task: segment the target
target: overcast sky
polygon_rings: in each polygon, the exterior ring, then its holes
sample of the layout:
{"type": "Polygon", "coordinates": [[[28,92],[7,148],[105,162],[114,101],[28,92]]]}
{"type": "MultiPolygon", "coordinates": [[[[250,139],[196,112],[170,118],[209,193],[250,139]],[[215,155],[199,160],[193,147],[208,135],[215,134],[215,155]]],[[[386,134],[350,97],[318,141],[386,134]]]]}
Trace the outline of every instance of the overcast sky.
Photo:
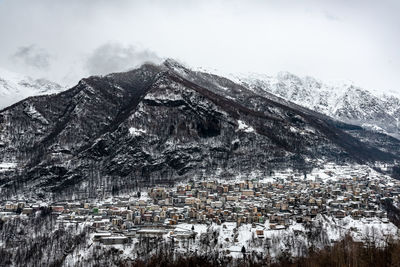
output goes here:
{"type": "Polygon", "coordinates": [[[255,72],[273,75],[280,71],[289,71],[299,75],[309,75],[326,81],[351,80],[358,85],[368,88],[400,91],[400,0],[316,0],[234,1],[149,0],[141,1],[105,0],[0,0],[0,67],[34,76],[42,76],[61,83],[72,85],[82,77],[92,74],[101,74],[128,69],[148,60],[156,61],[168,57],[175,58],[191,66],[213,68],[225,72],[255,72]]]}

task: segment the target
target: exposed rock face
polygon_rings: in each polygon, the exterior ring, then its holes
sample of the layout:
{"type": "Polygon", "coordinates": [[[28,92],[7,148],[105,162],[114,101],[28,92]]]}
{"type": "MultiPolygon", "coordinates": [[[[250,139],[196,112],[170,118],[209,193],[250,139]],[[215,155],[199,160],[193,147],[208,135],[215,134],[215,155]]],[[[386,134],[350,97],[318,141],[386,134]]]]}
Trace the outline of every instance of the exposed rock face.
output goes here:
{"type": "Polygon", "coordinates": [[[7,193],[34,188],[65,194],[80,192],[93,197],[99,188],[106,190],[132,188],[138,184],[174,181],[184,178],[194,178],[245,175],[256,172],[266,173],[278,168],[291,167],[305,171],[322,160],[364,162],[387,161],[395,160],[399,145],[395,143],[384,151],[380,145],[368,144],[342,130],[362,131],[357,127],[338,123],[323,115],[297,106],[272,96],[260,95],[225,78],[210,74],[192,71],[171,60],[167,60],[161,65],[144,65],[140,68],[124,73],[111,74],[103,77],[91,77],[81,80],[77,86],[60,94],[29,98],[0,112],[0,161],[17,163],[17,170],[0,172],[0,184],[7,193]]]}

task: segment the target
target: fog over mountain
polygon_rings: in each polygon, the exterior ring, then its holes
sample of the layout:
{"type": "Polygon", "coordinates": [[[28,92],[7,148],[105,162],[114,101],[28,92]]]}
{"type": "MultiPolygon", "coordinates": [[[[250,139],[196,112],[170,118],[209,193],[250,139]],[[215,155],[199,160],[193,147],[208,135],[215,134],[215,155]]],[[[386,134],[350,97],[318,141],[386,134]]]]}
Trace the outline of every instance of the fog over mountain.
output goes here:
{"type": "Polygon", "coordinates": [[[56,93],[66,89],[60,85],[56,83],[43,78],[39,79],[35,79],[31,77],[24,75],[8,71],[0,68],[0,110],[11,105],[28,97],[39,95],[46,95],[56,93]]]}
{"type": "Polygon", "coordinates": [[[399,91],[400,78],[398,74],[400,65],[400,53],[398,49],[400,24],[398,14],[399,2],[394,0],[376,1],[351,0],[327,1],[308,0],[298,1],[222,0],[209,2],[189,0],[151,1],[100,1],[2,0],[0,4],[0,33],[3,37],[0,46],[0,67],[37,78],[45,78],[63,85],[74,86],[82,77],[120,71],[135,67],[156,56],[162,58],[174,58],[193,66],[214,68],[233,73],[244,72],[254,72],[274,75],[280,71],[287,71],[302,76],[308,75],[324,81],[351,80],[360,87],[367,89],[399,91]],[[109,60],[95,61],[93,56],[101,52],[109,60]]]}

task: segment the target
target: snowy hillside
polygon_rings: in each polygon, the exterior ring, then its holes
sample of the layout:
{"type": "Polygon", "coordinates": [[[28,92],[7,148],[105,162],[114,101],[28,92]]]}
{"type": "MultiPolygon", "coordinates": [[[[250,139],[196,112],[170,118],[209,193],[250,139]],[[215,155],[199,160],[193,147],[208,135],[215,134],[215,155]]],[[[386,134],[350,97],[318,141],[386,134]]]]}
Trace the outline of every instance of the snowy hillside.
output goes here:
{"type": "Polygon", "coordinates": [[[394,94],[386,94],[376,91],[369,91],[358,87],[350,83],[327,84],[311,77],[299,77],[293,74],[286,72],[280,72],[276,77],[259,74],[244,75],[236,76],[236,80],[249,87],[258,93],[268,92],[310,109],[327,115],[344,122],[359,125],[371,130],[388,134],[398,138],[400,137],[400,127],[399,123],[400,115],[400,99],[398,95],[394,94]]]}
{"type": "Polygon", "coordinates": [[[61,91],[63,87],[56,83],[49,81],[45,79],[36,79],[26,76],[8,71],[0,68],[0,110],[15,103],[27,97],[38,95],[50,94],[61,91]]]}

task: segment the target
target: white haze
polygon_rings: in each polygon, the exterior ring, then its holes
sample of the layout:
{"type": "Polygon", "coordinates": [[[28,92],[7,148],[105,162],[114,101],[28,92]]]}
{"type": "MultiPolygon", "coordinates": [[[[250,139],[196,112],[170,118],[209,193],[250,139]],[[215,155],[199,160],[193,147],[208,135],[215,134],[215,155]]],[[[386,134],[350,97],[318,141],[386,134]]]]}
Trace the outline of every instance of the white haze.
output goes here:
{"type": "Polygon", "coordinates": [[[169,57],[175,58],[195,67],[213,68],[227,72],[254,72],[272,74],[284,70],[300,75],[309,75],[327,81],[348,79],[365,88],[400,91],[400,59],[399,40],[400,36],[399,1],[389,0],[382,1],[364,0],[286,0],[272,1],[251,0],[247,1],[225,0],[207,1],[179,0],[148,0],[144,1],[104,0],[70,0],[66,1],[50,0],[0,0],[0,67],[38,77],[45,77],[60,83],[72,85],[84,76],[124,70],[134,67],[146,61],[158,61],[162,58],[169,57]]]}

